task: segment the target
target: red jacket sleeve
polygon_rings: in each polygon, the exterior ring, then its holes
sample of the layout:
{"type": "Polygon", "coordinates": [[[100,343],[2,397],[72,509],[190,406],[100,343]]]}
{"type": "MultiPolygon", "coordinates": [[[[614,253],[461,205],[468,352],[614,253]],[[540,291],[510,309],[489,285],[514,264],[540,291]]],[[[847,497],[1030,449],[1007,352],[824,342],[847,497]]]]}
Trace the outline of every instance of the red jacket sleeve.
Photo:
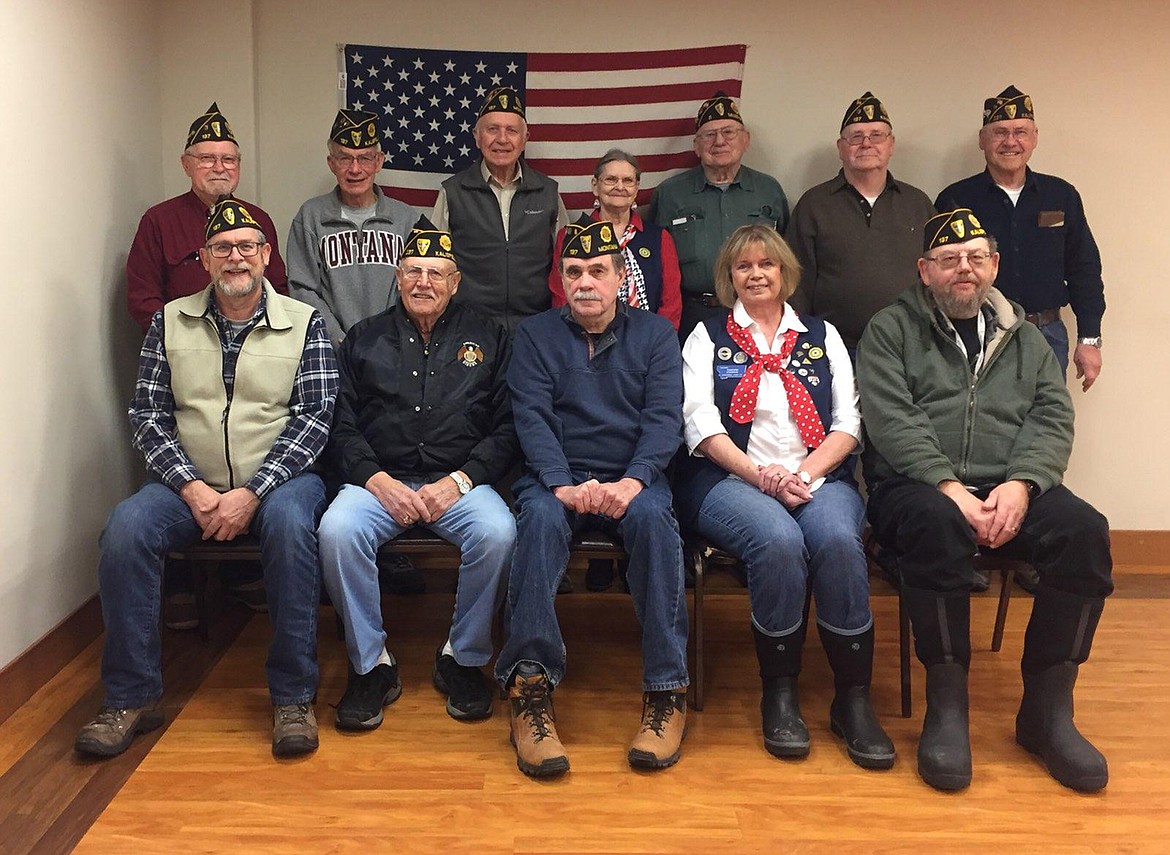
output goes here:
{"type": "Polygon", "coordinates": [[[670,321],[677,332],[680,326],[682,309],[681,286],[681,274],[676,247],[671,234],[664,227],[661,234],[662,292],[662,296],[658,314],[670,321]]]}
{"type": "MultiPolygon", "coordinates": [[[[565,305],[566,298],[561,275],[559,259],[565,238],[565,228],[561,228],[556,235],[551,265],[548,280],[548,284],[551,295],[551,306],[555,308],[565,305]]],[[[677,259],[675,265],[677,271],[677,259]]]]}

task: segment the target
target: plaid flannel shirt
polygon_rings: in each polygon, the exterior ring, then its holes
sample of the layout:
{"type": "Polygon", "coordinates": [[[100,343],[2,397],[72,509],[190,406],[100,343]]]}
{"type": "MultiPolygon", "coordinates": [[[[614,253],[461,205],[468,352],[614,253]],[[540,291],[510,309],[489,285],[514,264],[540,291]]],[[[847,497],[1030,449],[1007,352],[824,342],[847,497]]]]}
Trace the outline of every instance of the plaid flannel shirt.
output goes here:
{"type": "MultiPolygon", "coordinates": [[[[323,318],[315,311],[307,331],[305,344],[289,398],[290,418],[257,471],[245,485],[261,500],[276,487],[306,470],[321,454],[328,439],[338,387],[338,370],[323,318]]],[[[164,348],[163,312],[155,312],[142,346],[135,391],[128,413],[133,430],[133,445],[143,454],[148,468],[176,493],[189,482],[202,477],[182,447],[177,436],[170,368],[164,348]]],[[[208,312],[216,324],[223,351],[223,376],[228,401],[232,396],[236,361],[247,336],[265,314],[267,294],[263,296],[255,314],[235,336],[210,296],[208,312]]]]}

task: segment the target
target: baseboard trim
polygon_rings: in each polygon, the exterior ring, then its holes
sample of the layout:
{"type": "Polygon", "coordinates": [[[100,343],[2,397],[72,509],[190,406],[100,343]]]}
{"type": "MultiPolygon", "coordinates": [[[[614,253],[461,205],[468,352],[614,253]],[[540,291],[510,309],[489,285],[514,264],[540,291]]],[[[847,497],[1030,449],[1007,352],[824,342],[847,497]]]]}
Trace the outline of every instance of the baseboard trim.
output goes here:
{"type": "MultiPolygon", "coordinates": [[[[1113,560],[1115,565],[1155,565],[1170,566],[1170,530],[1112,530],[1110,534],[1113,560]]],[[[1121,573],[1126,572],[1122,566],[1121,573]]]]}
{"type": "Polygon", "coordinates": [[[62,621],[0,672],[0,725],[4,722],[21,706],[102,633],[103,625],[99,598],[95,595],[62,621]]]}

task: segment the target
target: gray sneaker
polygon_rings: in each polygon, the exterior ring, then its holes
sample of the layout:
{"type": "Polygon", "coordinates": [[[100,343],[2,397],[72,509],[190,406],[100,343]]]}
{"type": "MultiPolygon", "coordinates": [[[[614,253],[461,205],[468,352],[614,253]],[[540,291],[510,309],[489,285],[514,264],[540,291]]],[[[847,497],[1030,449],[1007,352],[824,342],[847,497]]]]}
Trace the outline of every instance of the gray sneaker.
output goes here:
{"type": "Polygon", "coordinates": [[[274,706],[274,722],[272,744],[273,756],[282,757],[296,756],[313,752],[318,749],[318,727],[313,706],[309,703],[274,706]]]}
{"type": "Polygon", "coordinates": [[[75,739],[75,749],[78,753],[102,757],[114,756],[126,751],[136,734],[150,732],[161,726],[164,720],[162,712],[153,708],[121,709],[103,706],[96,717],[81,728],[75,739]]]}

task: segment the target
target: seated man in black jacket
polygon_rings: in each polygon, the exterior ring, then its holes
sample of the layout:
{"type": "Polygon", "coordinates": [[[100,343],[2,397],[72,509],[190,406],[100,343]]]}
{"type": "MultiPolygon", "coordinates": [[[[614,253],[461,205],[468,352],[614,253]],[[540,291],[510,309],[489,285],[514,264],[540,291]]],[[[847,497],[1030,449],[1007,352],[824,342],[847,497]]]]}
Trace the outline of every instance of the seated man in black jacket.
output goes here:
{"type": "Polygon", "coordinates": [[[491,624],[499,599],[501,579],[511,560],[516,528],[510,509],[490,485],[511,469],[519,452],[505,379],[509,343],[504,327],[450,301],[460,284],[450,236],[423,219],[416,225],[400,255],[397,276],[401,301],[382,313],[353,326],[337,354],[342,381],[329,450],[343,485],[318,528],[325,586],[344,623],[350,666],[349,683],[335,713],[338,728],[352,730],[374,729],[382,722],[382,709],[401,694],[397,664],[385,645],[376,559],[378,547],[414,526],[424,526],[462,549],[453,625],[437,652],[433,683],[448,697],[447,712],[458,720],[490,717],[494,692],[480,670],[492,657],[491,624]]]}

